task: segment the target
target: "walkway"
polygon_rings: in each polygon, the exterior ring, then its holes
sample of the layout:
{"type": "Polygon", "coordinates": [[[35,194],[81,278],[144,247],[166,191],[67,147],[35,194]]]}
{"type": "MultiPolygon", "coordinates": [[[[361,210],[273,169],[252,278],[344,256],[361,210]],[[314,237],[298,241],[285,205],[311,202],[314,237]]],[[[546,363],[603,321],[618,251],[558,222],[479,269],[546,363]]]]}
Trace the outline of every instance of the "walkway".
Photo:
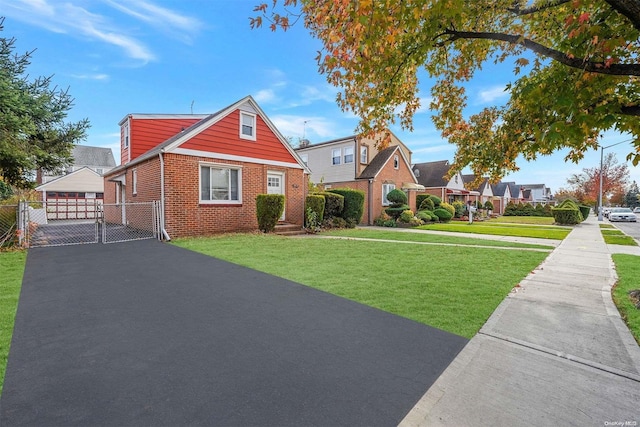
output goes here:
{"type": "Polygon", "coordinates": [[[602,237],[595,217],[576,227],[554,252],[511,293],[497,309],[479,333],[475,336],[402,422],[400,426],[576,426],[635,425],[640,424],[640,350],[611,300],[610,290],[616,279],[609,250],[602,237]]]}
{"type": "Polygon", "coordinates": [[[291,426],[313,425],[350,426],[397,425],[468,341],[464,338],[295,283],[154,240],[105,245],[100,244],[30,249],[28,257],[0,407],[0,426],[180,426],[184,425],[291,426]]]}

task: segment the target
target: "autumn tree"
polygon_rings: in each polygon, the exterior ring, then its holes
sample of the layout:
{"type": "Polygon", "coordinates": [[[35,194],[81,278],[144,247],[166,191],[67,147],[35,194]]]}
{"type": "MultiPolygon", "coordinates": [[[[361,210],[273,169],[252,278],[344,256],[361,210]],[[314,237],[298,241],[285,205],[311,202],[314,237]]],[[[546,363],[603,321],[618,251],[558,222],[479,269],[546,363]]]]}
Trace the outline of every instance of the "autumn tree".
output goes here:
{"type": "MultiPolygon", "coordinates": [[[[629,177],[629,173],[627,165],[618,163],[615,153],[608,153],[603,157],[602,172],[602,190],[603,204],[615,203],[616,204],[621,204],[620,197],[624,197],[626,187],[629,177]]],[[[566,180],[579,201],[589,205],[596,205],[599,198],[600,180],[600,167],[594,167],[590,168],[583,168],[581,173],[577,174],[573,174],[566,180]]]]}
{"type": "MultiPolygon", "coordinates": [[[[39,77],[32,80],[27,72],[32,52],[21,54],[14,54],[15,39],[0,37],[0,177],[5,183],[18,187],[26,188],[33,184],[33,173],[38,169],[51,171],[66,165],[71,161],[71,151],[74,145],[84,138],[89,125],[86,119],[73,123],[66,122],[67,113],[74,103],[68,91],[52,87],[52,77],[39,77]]],[[[0,17],[0,32],[4,20],[0,17]]]]}
{"type": "Polygon", "coordinates": [[[494,180],[518,168],[516,162],[519,155],[528,161],[564,148],[570,149],[566,158],[577,163],[589,149],[597,149],[599,134],[612,129],[633,135],[634,147],[628,158],[637,164],[640,160],[640,66],[638,62],[640,26],[640,4],[633,0],[503,0],[481,1],[444,0],[325,0],[276,0],[271,4],[259,4],[250,25],[255,28],[269,22],[271,30],[286,29],[299,19],[324,46],[317,56],[319,68],[329,82],[342,89],[336,99],[342,110],[350,110],[361,118],[358,131],[367,135],[382,131],[397,120],[405,129],[412,130],[414,115],[420,106],[419,77],[423,69],[435,82],[431,89],[435,125],[457,149],[451,174],[469,165],[477,177],[489,176],[494,180]],[[510,97],[506,105],[487,108],[469,117],[465,113],[467,98],[464,85],[489,62],[503,62],[509,60],[513,64],[514,79],[507,87],[510,97]]]}

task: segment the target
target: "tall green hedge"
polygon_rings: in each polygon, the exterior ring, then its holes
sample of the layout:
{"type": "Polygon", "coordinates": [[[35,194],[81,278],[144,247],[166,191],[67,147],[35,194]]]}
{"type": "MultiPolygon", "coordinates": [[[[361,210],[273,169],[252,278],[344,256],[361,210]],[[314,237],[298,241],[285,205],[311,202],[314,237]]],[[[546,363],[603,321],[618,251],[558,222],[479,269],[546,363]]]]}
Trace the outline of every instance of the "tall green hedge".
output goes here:
{"type": "Polygon", "coordinates": [[[350,220],[355,222],[355,224],[359,224],[361,222],[364,211],[364,205],[365,195],[364,191],[347,188],[330,189],[329,193],[341,194],[344,198],[344,209],[341,217],[348,221],[350,220]]]}
{"type": "Polygon", "coordinates": [[[583,218],[583,221],[587,219],[591,211],[591,207],[583,205],[580,205],[578,206],[583,218]]]}
{"type": "Polygon", "coordinates": [[[579,207],[573,200],[567,199],[560,204],[556,207],[551,209],[554,219],[557,224],[566,225],[574,225],[579,223],[583,221],[584,219],[579,207]]]}
{"type": "Polygon", "coordinates": [[[316,218],[320,223],[323,221],[326,201],[324,196],[315,194],[311,194],[306,197],[305,213],[309,209],[316,213],[316,218]]]}
{"type": "Polygon", "coordinates": [[[312,194],[323,196],[325,200],[324,215],[324,219],[330,219],[336,217],[342,217],[342,213],[344,209],[344,196],[330,192],[319,192],[312,194]]]}
{"type": "Polygon", "coordinates": [[[424,200],[429,198],[429,194],[417,194],[416,197],[416,211],[420,210],[421,208],[421,206],[424,200]]]}
{"type": "Polygon", "coordinates": [[[259,229],[265,233],[273,231],[279,219],[284,211],[285,203],[285,196],[278,194],[259,194],[256,198],[256,206],[258,225],[259,229]]]}

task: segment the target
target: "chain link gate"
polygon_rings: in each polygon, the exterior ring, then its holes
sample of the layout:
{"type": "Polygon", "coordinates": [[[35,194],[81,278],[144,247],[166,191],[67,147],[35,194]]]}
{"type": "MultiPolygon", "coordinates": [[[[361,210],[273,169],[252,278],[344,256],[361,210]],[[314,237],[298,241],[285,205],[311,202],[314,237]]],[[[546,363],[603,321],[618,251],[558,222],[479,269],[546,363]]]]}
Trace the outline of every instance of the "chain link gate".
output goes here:
{"type": "Polygon", "coordinates": [[[66,201],[68,202],[20,202],[18,209],[18,235],[20,245],[27,247],[57,246],[99,243],[113,243],[144,239],[161,238],[160,205],[159,201],[138,203],[104,204],[100,200],[66,201]]]}

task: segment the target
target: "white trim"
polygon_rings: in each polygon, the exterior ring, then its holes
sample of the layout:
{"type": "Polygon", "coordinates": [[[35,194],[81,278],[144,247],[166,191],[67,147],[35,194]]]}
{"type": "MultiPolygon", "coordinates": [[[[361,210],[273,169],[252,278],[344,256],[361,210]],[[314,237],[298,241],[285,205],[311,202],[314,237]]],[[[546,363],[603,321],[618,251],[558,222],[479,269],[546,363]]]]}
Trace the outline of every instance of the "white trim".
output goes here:
{"type": "Polygon", "coordinates": [[[191,119],[203,119],[209,116],[209,114],[154,114],[136,113],[127,115],[118,122],[118,125],[122,126],[121,125],[130,118],[137,119],[191,119]]]}
{"type": "Polygon", "coordinates": [[[91,172],[97,176],[99,177],[102,176],[95,171],[87,166],[84,166],[68,174],[64,175],[61,176],[40,185],[35,188],[36,191],[47,191],[45,188],[51,184],[56,183],[61,180],[66,179],[76,174],[85,169],[91,172]]]}
{"type": "Polygon", "coordinates": [[[198,163],[198,172],[199,176],[198,185],[198,196],[199,204],[204,204],[217,205],[222,204],[226,205],[233,204],[242,205],[242,166],[220,163],[202,161],[198,163]],[[222,169],[235,170],[238,172],[238,200],[203,200],[201,192],[202,176],[201,172],[203,167],[222,169]]]}
{"type": "Polygon", "coordinates": [[[340,147],[336,148],[332,148],[331,151],[331,165],[334,166],[338,166],[342,164],[342,149],[343,148],[340,147]],[[337,158],[339,162],[335,163],[333,160],[337,158]],[[335,152],[339,152],[337,156],[336,157],[335,152]]]}
{"type": "MultiPolygon", "coordinates": [[[[269,195],[268,179],[269,175],[276,176],[280,177],[280,187],[281,193],[277,193],[286,196],[286,183],[285,179],[286,175],[284,171],[277,171],[267,170],[267,176],[266,174],[267,182],[267,187],[266,191],[269,195]]],[[[286,198],[285,201],[285,208],[283,211],[282,215],[279,219],[280,221],[284,221],[286,217],[286,198]]]]}
{"type": "Polygon", "coordinates": [[[137,175],[137,169],[133,168],[135,169],[132,169],[132,193],[133,195],[137,195],[137,180],[138,182],[137,175]]]}
{"type": "Polygon", "coordinates": [[[394,169],[399,170],[400,161],[399,160],[399,156],[396,154],[395,153],[393,157],[394,165],[394,169]]]}
{"type": "Polygon", "coordinates": [[[360,147],[359,160],[360,164],[367,164],[369,163],[368,152],[368,146],[366,145],[360,145],[360,147]],[[363,161],[363,153],[364,155],[364,160],[366,161],[363,161]]]}
{"type": "Polygon", "coordinates": [[[346,164],[355,163],[355,153],[354,147],[345,146],[347,147],[343,147],[342,152],[343,164],[346,164]],[[351,161],[347,161],[347,156],[350,154],[347,154],[347,150],[351,150],[351,161]]]}
{"type": "Polygon", "coordinates": [[[390,206],[391,204],[387,199],[386,197],[391,190],[396,189],[396,188],[395,184],[387,183],[383,183],[381,187],[382,193],[382,206],[390,206]],[[392,188],[388,190],[385,195],[385,187],[392,187],[392,188]]]}
{"type": "Polygon", "coordinates": [[[252,163],[300,169],[304,169],[300,164],[294,163],[275,161],[256,158],[211,152],[180,148],[176,148],[165,152],[197,157],[213,157],[220,160],[228,160],[252,163]]]}
{"type": "Polygon", "coordinates": [[[257,137],[256,138],[257,130],[257,118],[256,114],[247,111],[239,110],[239,118],[240,116],[239,125],[239,138],[249,140],[256,141],[257,137]],[[251,125],[252,135],[247,135],[243,133],[243,117],[246,116],[252,118],[252,127],[251,125]]]}

